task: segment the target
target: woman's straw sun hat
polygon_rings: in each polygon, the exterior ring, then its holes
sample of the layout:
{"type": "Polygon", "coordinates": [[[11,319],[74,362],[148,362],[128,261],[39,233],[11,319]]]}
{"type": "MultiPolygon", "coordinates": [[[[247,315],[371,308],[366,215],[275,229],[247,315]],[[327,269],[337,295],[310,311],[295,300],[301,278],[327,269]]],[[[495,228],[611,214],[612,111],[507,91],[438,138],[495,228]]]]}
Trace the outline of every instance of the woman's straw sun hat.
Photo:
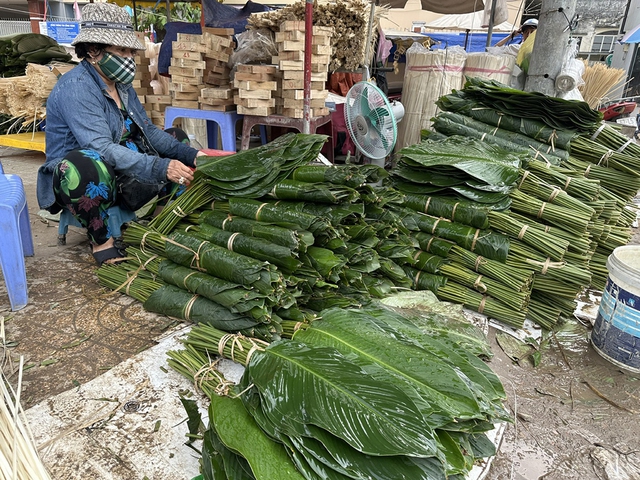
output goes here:
{"type": "Polygon", "coordinates": [[[80,43],[98,43],[115,46],[136,49],[145,49],[145,47],[136,36],[129,14],[122,8],[114,4],[106,3],[91,3],[85,5],[82,9],[82,21],[80,25],[81,29],[79,35],[73,40],[72,45],[80,43]]]}

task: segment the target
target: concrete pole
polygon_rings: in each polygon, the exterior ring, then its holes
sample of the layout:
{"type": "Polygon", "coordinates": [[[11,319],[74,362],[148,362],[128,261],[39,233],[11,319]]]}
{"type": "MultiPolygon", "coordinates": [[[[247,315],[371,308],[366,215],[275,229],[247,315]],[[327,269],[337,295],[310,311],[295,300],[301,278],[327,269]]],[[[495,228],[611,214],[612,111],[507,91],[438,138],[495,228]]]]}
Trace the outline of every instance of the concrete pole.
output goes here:
{"type": "Polygon", "coordinates": [[[564,61],[570,33],[568,27],[576,12],[576,0],[542,0],[541,11],[535,41],[530,59],[528,73],[525,85],[525,91],[534,91],[543,93],[555,97],[555,79],[560,72],[564,61]]]}

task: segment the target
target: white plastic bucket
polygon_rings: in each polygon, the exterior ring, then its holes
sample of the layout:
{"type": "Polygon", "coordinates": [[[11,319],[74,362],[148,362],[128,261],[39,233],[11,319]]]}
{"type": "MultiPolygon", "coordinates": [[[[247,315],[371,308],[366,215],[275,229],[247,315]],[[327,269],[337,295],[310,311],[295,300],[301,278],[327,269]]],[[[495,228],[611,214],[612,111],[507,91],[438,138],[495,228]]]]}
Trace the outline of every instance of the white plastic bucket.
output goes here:
{"type": "Polygon", "coordinates": [[[609,273],[605,290],[603,294],[598,313],[591,336],[591,341],[596,351],[607,360],[624,369],[640,375],[640,245],[628,245],[616,248],[607,260],[607,268],[609,273]]]}

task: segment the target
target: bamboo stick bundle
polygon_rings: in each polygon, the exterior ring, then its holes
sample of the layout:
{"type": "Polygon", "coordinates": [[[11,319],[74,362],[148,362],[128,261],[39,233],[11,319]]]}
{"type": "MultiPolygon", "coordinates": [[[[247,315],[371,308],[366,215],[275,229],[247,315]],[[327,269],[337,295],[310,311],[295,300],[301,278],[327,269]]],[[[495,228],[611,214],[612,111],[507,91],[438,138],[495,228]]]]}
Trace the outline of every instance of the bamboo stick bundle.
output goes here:
{"type": "Polygon", "coordinates": [[[464,78],[463,71],[467,56],[466,52],[462,49],[450,48],[442,50],[434,50],[428,55],[429,63],[425,68],[427,93],[422,109],[421,126],[422,129],[429,129],[431,125],[431,119],[437,112],[438,108],[435,101],[443,95],[462,88],[464,84],[464,78]]]}
{"type": "Polygon", "coordinates": [[[403,85],[403,105],[405,109],[405,114],[402,121],[398,126],[398,137],[396,145],[396,151],[408,146],[413,145],[420,142],[420,137],[422,110],[422,105],[425,103],[427,95],[427,87],[423,75],[422,68],[426,66],[427,62],[427,55],[430,50],[415,42],[406,52],[406,67],[403,85]]]}
{"type": "Polygon", "coordinates": [[[607,96],[613,89],[621,84],[626,77],[626,72],[622,69],[616,69],[608,67],[601,63],[590,64],[585,60],[585,71],[582,77],[584,81],[583,85],[578,87],[585,101],[594,109],[600,106],[604,101],[608,100],[607,96]]]}
{"type": "Polygon", "coordinates": [[[494,80],[507,85],[510,83],[511,73],[515,64],[515,57],[512,55],[498,55],[481,52],[469,53],[464,69],[464,76],[471,77],[476,77],[489,80],[494,80]]]}
{"type": "MultiPolygon", "coordinates": [[[[320,1],[314,2],[313,13],[313,26],[333,27],[335,34],[331,39],[331,45],[333,49],[329,71],[334,71],[341,67],[350,72],[357,70],[363,62],[367,39],[368,23],[370,12],[370,2],[361,0],[340,0],[336,1],[320,1]]],[[[254,29],[267,28],[277,32],[281,24],[286,20],[299,21],[304,21],[305,15],[305,2],[300,1],[276,10],[252,15],[248,18],[248,29],[254,29]]],[[[372,31],[377,31],[380,20],[388,15],[388,7],[375,7],[373,27],[372,31]]],[[[375,52],[375,48],[370,48],[370,56],[375,52]]]]}
{"type": "Polygon", "coordinates": [[[403,92],[403,105],[405,109],[405,116],[399,125],[398,140],[395,148],[400,149],[420,142],[420,131],[431,127],[431,119],[437,112],[436,100],[442,96],[449,93],[453,90],[462,88],[464,80],[463,69],[467,56],[464,50],[459,49],[430,50],[418,43],[414,43],[406,52],[407,64],[405,72],[403,92]]]}
{"type": "Polygon", "coordinates": [[[23,357],[20,357],[20,363],[18,373],[18,385],[15,391],[9,384],[4,374],[0,375],[0,434],[0,477],[9,480],[50,480],[50,477],[39,456],[23,409],[20,404],[20,393],[22,380],[23,362],[23,357]]]}

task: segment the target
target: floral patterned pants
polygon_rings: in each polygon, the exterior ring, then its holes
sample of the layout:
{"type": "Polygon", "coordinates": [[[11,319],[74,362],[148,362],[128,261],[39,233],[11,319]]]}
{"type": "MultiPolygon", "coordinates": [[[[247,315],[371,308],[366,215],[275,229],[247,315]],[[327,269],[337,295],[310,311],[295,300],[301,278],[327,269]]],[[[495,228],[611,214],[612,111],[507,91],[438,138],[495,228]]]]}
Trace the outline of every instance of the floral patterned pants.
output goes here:
{"type": "Polygon", "coordinates": [[[59,205],[66,207],[87,231],[89,239],[95,244],[99,245],[104,243],[112,236],[109,228],[107,210],[114,205],[116,188],[115,181],[115,173],[111,166],[103,162],[99,154],[92,150],[84,149],[70,151],[60,163],[54,173],[53,184],[56,201],[59,205]]]}

